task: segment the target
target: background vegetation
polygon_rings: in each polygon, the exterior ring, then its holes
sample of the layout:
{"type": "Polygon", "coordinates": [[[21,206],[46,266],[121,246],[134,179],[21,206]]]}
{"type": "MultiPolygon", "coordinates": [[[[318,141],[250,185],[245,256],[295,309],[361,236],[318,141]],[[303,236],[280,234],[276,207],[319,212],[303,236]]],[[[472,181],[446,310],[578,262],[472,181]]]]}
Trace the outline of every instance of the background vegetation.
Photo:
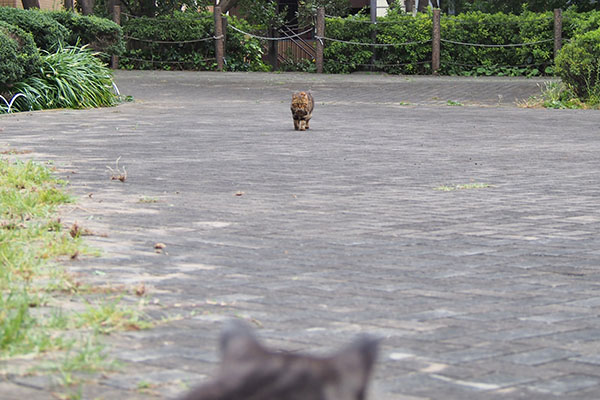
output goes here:
{"type": "MultiPolygon", "coordinates": [[[[180,12],[175,13],[151,18],[145,17],[131,18],[123,23],[124,34],[128,39],[128,48],[121,58],[121,67],[127,69],[169,69],[212,70],[216,69],[214,37],[214,19],[212,13],[180,12]],[[210,40],[197,41],[206,38],[210,40]]],[[[227,31],[227,41],[226,70],[233,71],[263,71],[269,68],[262,62],[263,48],[259,40],[243,35],[231,29],[227,31]]],[[[246,32],[254,30],[247,21],[233,17],[228,17],[228,23],[246,32]]]]}

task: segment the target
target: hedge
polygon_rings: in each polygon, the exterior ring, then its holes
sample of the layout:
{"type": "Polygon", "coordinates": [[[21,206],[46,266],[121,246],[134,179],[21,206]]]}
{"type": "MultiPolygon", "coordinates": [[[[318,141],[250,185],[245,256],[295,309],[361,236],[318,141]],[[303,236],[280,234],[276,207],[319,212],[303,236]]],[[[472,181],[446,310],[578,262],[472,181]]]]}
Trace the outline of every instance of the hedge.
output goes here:
{"type": "Polygon", "coordinates": [[[17,26],[32,34],[36,44],[41,49],[49,51],[57,49],[60,44],[68,43],[69,30],[49,16],[38,10],[25,10],[9,7],[0,7],[0,21],[4,21],[17,26]]]}
{"type": "MultiPolygon", "coordinates": [[[[470,12],[456,16],[443,16],[441,23],[441,36],[444,41],[441,45],[441,74],[458,75],[540,75],[553,73],[554,54],[553,45],[553,12],[539,13],[525,12],[520,15],[506,14],[486,14],[479,12],[470,12]],[[451,42],[499,45],[539,42],[535,44],[519,47],[492,47],[468,46],[451,42]]],[[[326,18],[325,37],[351,42],[372,43],[372,35],[375,30],[377,44],[412,43],[398,46],[379,47],[375,50],[376,64],[370,65],[373,54],[372,47],[326,40],[324,55],[324,71],[331,73],[347,73],[371,68],[397,74],[431,74],[431,54],[432,20],[431,12],[418,14],[414,16],[391,11],[386,17],[379,18],[377,25],[369,24],[370,19],[364,15],[351,16],[346,18],[326,18]]],[[[568,10],[564,13],[563,38],[567,38],[597,28],[600,24],[600,12],[577,13],[568,10]]]]}
{"type": "MultiPolygon", "coordinates": [[[[213,14],[209,13],[183,12],[176,12],[171,15],[160,16],[155,18],[143,17],[130,19],[123,22],[123,29],[124,35],[127,40],[127,50],[120,59],[121,67],[129,69],[176,69],[209,70],[215,69],[216,63],[215,59],[214,28],[213,14]],[[161,43],[157,41],[176,42],[180,43],[161,43]],[[198,40],[209,38],[203,42],[198,40]]],[[[226,69],[238,71],[258,70],[263,71],[268,68],[262,61],[262,45],[257,39],[248,38],[230,29],[227,33],[227,42],[226,69]]],[[[229,23],[245,31],[250,31],[251,28],[246,21],[228,16],[229,23]]]]}
{"type": "Polygon", "coordinates": [[[0,21],[0,94],[8,94],[10,86],[36,71],[41,64],[39,53],[31,34],[16,26],[0,21]]]}
{"type": "Polygon", "coordinates": [[[124,43],[122,39],[122,30],[120,26],[111,20],[94,16],[85,16],[68,11],[54,11],[45,13],[71,31],[67,39],[68,44],[72,46],[88,44],[91,49],[110,55],[119,55],[123,53],[125,49],[124,43]]]}
{"type": "Polygon", "coordinates": [[[556,62],[557,73],[561,78],[575,93],[579,98],[592,104],[600,104],[600,28],[577,36],[569,43],[564,46],[557,57],[556,62]]]}

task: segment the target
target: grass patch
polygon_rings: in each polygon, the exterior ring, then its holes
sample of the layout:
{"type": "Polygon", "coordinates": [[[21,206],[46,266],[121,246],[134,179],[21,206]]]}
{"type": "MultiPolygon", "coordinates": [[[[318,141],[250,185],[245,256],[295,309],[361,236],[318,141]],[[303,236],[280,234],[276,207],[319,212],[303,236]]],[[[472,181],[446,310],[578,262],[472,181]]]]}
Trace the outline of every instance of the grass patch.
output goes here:
{"type": "Polygon", "coordinates": [[[153,197],[145,196],[143,196],[139,198],[138,202],[141,203],[149,204],[154,203],[158,203],[159,201],[157,198],[153,197]]]}
{"type": "Polygon", "coordinates": [[[459,190],[467,190],[487,188],[493,187],[493,185],[485,183],[470,183],[468,184],[446,185],[442,185],[435,188],[434,189],[434,190],[439,191],[443,191],[445,192],[459,190]]]}
{"type": "MultiPolygon", "coordinates": [[[[99,304],[88,304],[85,311],[78,315],[78,323],[79,327],[88,327],[96,330],[101,333],[107,334],[119,330],[138,330],[151,328],[153,324],[148,319],[141,310],[137,309],[121,304],[122,295],[111,301],[105,301],[99,304]]],[[[144,305],[140,302],[140,308],[144,305]]]]}
{"type": "Polygon", "coordinates": [[[60,261],[98,254],[84,243],[80,234],[73,234],[73,227],[65,227],[58,216],[58,207],[75,201],[65,190],[66,182],[54,177],[52,171],[48,166],[33,162],[12,161],[0,159],[0,360],[18,356],[27,355],[34,359],[43,352],[43,359],[57,359],[46,369],[59,374],[61,383],[70,391],[65,398],[78,398],[78,391],[71,391],[73,385],[85,378],[85,374],[105,370],[112,365],[107,358],[100,340],[100,335],[120,330],[145,329],[152,325],[142,311],[143,302],[134,307],[123,304],[122,294],[107,300],[106,295],[116,296],[113,290],[109,294],[81,284],[60,265],[60,261]],[[67,301],[72,305],[78,303],[83,306],[83,311],[65,310],[60,306],[67,301]],[[92,301],[85,299],[93,295],[96,300],[92,301]],[[64,356],[56,358],[55,353],[64,356]]]}
{"type": "Polygon", "coordinates": [[[451,100],[447,100],[447,105],[450,106],[463,106],[465,105],[457,101],[451,100]]]}
{"type": "Polygon", "coordinates": [[[76,108],[74,109],[112,106],[118,103],[118,97],[114,92],[112,76],[112,71],[104,65],[97,55],[85,46],[81,47],[74,46],[70,47],[60,47],[55,53],[45,53],[42,57],[42,65],[39,71],[20,82],[16,83],[12,89],[14,93],[20,93],[24,96],[15,99],[14,109],[18,111],[37,110],[56,108],[76,108]]]}
{"type": "Polygon", "coordinates": [[[541,94],[539,95],[529,97],[528,99],[517,103],[519,107],[526,108],[540,108],[563,109],[600,109],[600,104],[582,102],[570,87],[562,82],[548,81],[542,85],[538,84],[541,90],[541,94]]]}

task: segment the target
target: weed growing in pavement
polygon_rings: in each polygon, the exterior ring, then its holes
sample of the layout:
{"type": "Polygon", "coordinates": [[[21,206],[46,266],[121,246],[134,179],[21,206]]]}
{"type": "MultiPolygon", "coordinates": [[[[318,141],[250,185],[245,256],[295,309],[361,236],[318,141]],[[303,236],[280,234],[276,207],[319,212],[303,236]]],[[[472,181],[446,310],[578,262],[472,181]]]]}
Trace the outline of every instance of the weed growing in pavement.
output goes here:
{"type": "Polygon", "coordinates": [[[589,104],[581,101],[570,87],[562,82],[548,81],[542,85],[538,84],[541,90],[541,94],[529,97],[527,100],[517,102],[517,106],[524,108],[541,108],[564,109],[598,109],[599,105],[597,104],[589,104]]]}
{"type": "Polygon", "coordinates": [[[442,185],[435,188],[434,189],[434,190],[439,191],[448,191],[463,190],[476,189],[489,188],[494,186],[486,183],[470,183],[468,184],[446,185],[442,185]]]}

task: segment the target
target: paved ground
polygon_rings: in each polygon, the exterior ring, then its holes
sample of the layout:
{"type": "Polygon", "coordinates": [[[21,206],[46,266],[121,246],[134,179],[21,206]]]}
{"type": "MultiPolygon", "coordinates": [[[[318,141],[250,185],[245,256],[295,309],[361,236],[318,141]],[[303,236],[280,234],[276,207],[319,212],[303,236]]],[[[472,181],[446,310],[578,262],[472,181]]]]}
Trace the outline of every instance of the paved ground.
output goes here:
{"type": "MultiPolygon", "coordinates": [[[[126,368],[85,387],[83,397],[108,399],[171,398],[184,389],[182,382],[197,383],[213,373],[217,360],[217,338],[222,319],[236,315],[254,322],[261,337],[273,347],[321,353],[335,349],[364,331],[384,338],[370,399],[598,399],[600,391],[600,184],[600,118],[597,111],[569,111],[516,108],[513,101],[539,92],[536,80],[387,77],[377,75],[321,76],[310,75],[118,72],[117,81],[122,93],[135,95],[137,102],[102,110],[40,112],[0,117],[0,148],[30,149],[37,160],[53,160],[70,177],[72,190],[81,197],[80,207],[65,214],[107,237],[90,237],[91,243],[104,249],[104,257],[69,264],[90,282],[134,285],[145,282],[152,316],[182,317],[151,330],[109,336],[111,354],[124,361],[126,368]],[[291,90],[311,88],[317,101],[310,132],[294,132],[288,106],[291,90]],[[107,169],[118,159],[129,175],[125,183],[110,181],[107,169]],[[443,191],[435,189],[464,184],[487,184],[491,187],[443,191]],[[154,382],[153,394],[137,393],[139,382],[154,382]],[[155,254],[153,244],[166,243],[166,253],[155,254]],[[140,197],[156,199],[156,203],[139,202],[140,197]],[[447,106],[448,100],[471,106],[447,106]]],[[[44,377],[7,374],[0,378],[1,399],[50,399],[44,377]]]]}

